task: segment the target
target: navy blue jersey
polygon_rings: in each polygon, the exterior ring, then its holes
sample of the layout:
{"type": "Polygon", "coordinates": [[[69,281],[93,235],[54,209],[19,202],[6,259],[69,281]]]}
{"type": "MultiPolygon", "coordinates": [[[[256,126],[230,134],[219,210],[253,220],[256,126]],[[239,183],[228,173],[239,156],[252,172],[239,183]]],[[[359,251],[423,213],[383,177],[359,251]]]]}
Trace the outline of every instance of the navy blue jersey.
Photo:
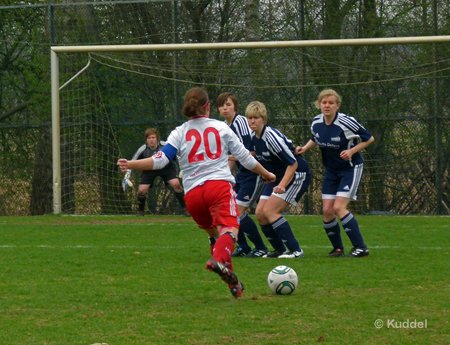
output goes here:
{"type": "MultiPolygon", "coordinates": [[[[254,133],[250,128],[247,121],[246,117],[242,116],[243,115],[236,114],[230,126],[230,128],[237,136],[241,142],[244,146],[246,148],[251,151],[252,140],[254,133]]],[[[236,162],[238,167],[238,172],[236,176],[236,182],[239,183],[246,179],[249,176],[254,175],[256,180],[256,174],[251,171],[247,169],[238,162],[236,162]]]]}
{"type": "Polygon", "coordinates": [[[313,120],[311,127],[312,136],[311,140],[315,142],[320,148],[322,155],[322,160],[326,168],[334,172],[337,172],[351,168],[355,165],[363,163],[362,153],[358,152],[352,156],[350,160],[346,161],[340,157],[340,153],[345,150],[349,150],[355,146],[361,141],[368,141],[372,136],[368,131],[353,118],[342,113],[337,113],[332,125],[326,125],[323,113],[317,116],[313,120]]]}
{"type": "Polygon", "coordinates": [[[252,151],[254,151],[257,159],[264,168],[276,175],[277,179],[283,178],[287,167],[294,164],[297,160],[298,163],[297,172],[309,172],[309,168],[308,164],[301,155],[294,155],[294,148],[291,140],[290,140],[282,133],[280,131],[269,126],[265,126],[262,131],[260,139],[255,135],[252,141],[253,147],[252,151]]]}

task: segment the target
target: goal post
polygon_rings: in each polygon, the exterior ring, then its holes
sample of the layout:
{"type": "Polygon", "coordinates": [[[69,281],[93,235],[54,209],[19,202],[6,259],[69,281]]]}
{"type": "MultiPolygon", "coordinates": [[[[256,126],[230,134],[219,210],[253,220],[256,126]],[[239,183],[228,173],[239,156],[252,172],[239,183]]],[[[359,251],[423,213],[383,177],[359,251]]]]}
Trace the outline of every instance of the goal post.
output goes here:
{"type": "Polygon", "coordinates": [[[52,50],[51,53],[51,91],[52,113],[52,160],[53,182],[53,206],[54,214],[61,214],[61,168],[60,145],[60,107],[59,96],[60,98],[59,89],[59,61],[57,53],[52,50]]]}
{"type": "MultiPolygon", "coordinates": [[[[152,59],[148,58],[146,62],[136,61],[131,68],[131,58],[107,57],[100,55],[93,56],[100,65],[97,70],[100,75],[103,68],[114,68],[124,73],[133,73],[151,77],[155,80],[169,79],[174,83],[184,83],[186,87],[194,85],[211,85],[216,93],[220,91],[239,90],[247,89],[260,90],[271,88],[279,88],[287,98],[291,98],[279,108],[286,108],[290,112],[295,113],[295,107],[299,106],[303,111],[309,113],[304,118],[301,138],[306,140],[308,124],[306,118],[310,118],[311,109],[307,109],[311,105],[299,104],[301,99],[295,100],[295,93],[290,91],[296,88],[309,89],[312,96],[319,89],[327,86],[337,87],[341,93],[348,87],[365,84],[365,80],[338,82],[343,78],[338,71],[329,70],[334,74],[322,84],[309,83],[307,77],[313,79],[319,72],[325,75],[325,71],[321,71],[321,64],[317,63],[314,67],[306,66],[305,60],[313,58],[317,61],[321,60],[311,53],[304,53],[304,49],[315,48],[330,49],[340,47],[360,47],[385,46],[443,44],[450,42],[450,36],[422,36],[414,37],[374,38],[298,41],[229,42],[221,43],[164,44],[148,45],[102,45],[80,46],[51,46],[51,86],[52,108],[52,138],[53,160],[53,207],[55,215],[63,212],[62,205],[61,142],[60,91],[61,83],[65,86],[81,74],[82,68],[65,73],[68,77],[71,72],[73,77],[61,82],[60,71],[60,54],[91,54],[112,53],[119,54],[124,53],[153,52],[152,59]],[[198,66],[193,63],[190,69],[192,72],[189,80],[182,77],[169,77],[179,72],[177,64],[170,66],[170,57],[161,58],[162,63],[156,67],[152,61],[160,57],[154,52],[180,52],[221,51],[233,51],[248,52],[252,50],[260,51],[267,50],[278,50],[280,54],[267,57],[262,56],[259,62],[255,60],[248,66],[249,74],[255,76],[254,84],[250,85],[244,80],[238,85],[231,84],[228,80],[233,80],[232,73],[239,73],[239,65],[230,69],[230,78],[225,82],[220,82],[220,75],[213,75],[217,70],[208,71],[209,77],[200,63],[198,66]],[[261,70],[261,64],[275,63],[270,67],[276,69],[281,74],[275,80],[267,69],[261,70]],[[288,65],[284,64],[288,49],[293,56],[300,55],[299,60],[288,65]],[[197,79],[191,76],[196,71],[203,73],[202,78],[197,79]],[[334,86],[330,82],[334,77],[337,82],[334,86]],[[297,54],[296,50],[300,50],[303,54],[297,54]],[[283,84],[283,74],[287,81],[283,84]],[[151,73],[146,69],[152,69],[151,73]],[[287,68],[283,72],[282,68],[287,68]]],[[[359,60],[350,66],[336,65],[336,69],[345,69],[349,71],[345,78],[349,79],[350,75],[354,76],[362,71],[368,75],[372,84],[377,82],[381,75],[387,79],[383,81],[389,83],[390,87],[406,87],[399,84],[395,86],[396,82],[407,79],[417,81],[417,89],[423,88],[424,78],[432,77],[440,72],[445,72],[445,79],[449,68],[447,59],[439,59],[438,63],[432,64],[432,61],[425,61],[416,65],[414,75],[409,75],[395,72],[395,64],[397,60],[393,58],[390,66],[376,76],[359,60]]],[[[385,189],[381,192],[374,192],[366,197],[366,203],[378,193],[384,193],[383,198],[399,203],[392,191],[387,191],[385,189]]],[[[100,90],[109,84],[102,79],[103,75],[90,86],[91,90],[100,90]]],[[[135,98],[140,102],[146,97],[138,90],[133,95],[124,91],[127,102],[135,98]]],[[[102,96],[102,103],[96,105],[98,112],[102,106],[106,113],[115,106],[107,100],[102,96]]],[[[72,107],[82,112],[84,110],[75,103],[77,99],[91,98],[90,93],[73,97],[72,107]]],[[[158,97],[162,97],[163,91],[167,90],[167,86],[158,86],[157,94],[153,95],[155,103],[159,102],[158,97]]],[[[96,128],[103,126],[115,126],[117,119],[107,122],[89,124],[96,128]]],[[[102,141],[101,146],[110,141],[117,141],[114,137],[114,131],[110,131],[102,141]]],[[[277,116],[277,122],[273,122],[275,127],[279,124],[292,122],[293,117],[283,118],[277,116]]],[[[126,88],[129,82],[128,78],[118,74],[116,78],[119,83],[123,83],[121,87],[126,88]]],[[[165,109],[161,109],[161,113],[155,115],[160,124],[168,125],[164,116],[165,109]]],[[[89,164],[93,165],[97,164],[112,169],[111,162],[105,163],[98,162],[94,157],[89,164]]],[[[367,88],[367,93],[372,97],[378,97],[377,92],[383,92],[372,88],[367,88]]],[[[115,154],[120,151],[120,144],[116,143],[114,149],[106,149],[115,154]]],[[[348,105],[349,109],[356,110],[358,100],[354,99],[355,104],[348,105]]],[[[239,54],[239,59],[248,58],[245,53],[239,54]]],[[[249,92],[244,101],[256,95],[249,92]]],[[[318,192],[314,190],[311,197],[317,199],[318,192]]],[[[388,97],[390,102],[396,102],[396,97],[388,97]]],[[[349,115],[359,118],[358,114],[354,114],[349,110],[349,115]]],[[[435,182],[423,177],[427,184],[435,182]]],[[[264,95],[271,97],[274,93],[270,91],[264,95]]],[[[132,120],[125,124],[131,128],[132,120]]],[[[237,59],[236,54],[232,55],[231,59],[237,59]]],[[[208,61],[203,58],[194,61],[208,61]]],[[[416,112],[419,106],[416,106],[412,112],[416,112]]],[[[430,153],[436,148],[430,146],[430,153]]],[[[388,174],[385,178],[389,179],[393,176],[388,174]]],[[[83,159],[78,154],[75,159],[83,159]]],[[[439,156],[436,165],[440,164],[439,156]]],[[[373,121],[382,121],[382,116],[381,120],[371,119],[373,121]]],[[[381,206],[384,201],[377,202],[381,206]]],[[[86,68],[88,72],[93,67],[86,68]]],[[[333,60],[327,63],[334,64],[333,60]]],[[[442,204],[440,199],[437,204],[442,204]]],[[[137,137],[141,133],[135,133],[137,137]]],[[[395,151],[389,154],[395,155],[395,151]]],[[[365,205],[362,209],[368,209],[365,205]]],[[[344,91],[344,101],[346,96],[344,91]]],[[[277,98],[282,96],[277,94],[277,98]]],[[[309,99],[310,103],[314,99],[309,99]]],[[[438,167],[434,167],[439,171],[438,167]]]]}

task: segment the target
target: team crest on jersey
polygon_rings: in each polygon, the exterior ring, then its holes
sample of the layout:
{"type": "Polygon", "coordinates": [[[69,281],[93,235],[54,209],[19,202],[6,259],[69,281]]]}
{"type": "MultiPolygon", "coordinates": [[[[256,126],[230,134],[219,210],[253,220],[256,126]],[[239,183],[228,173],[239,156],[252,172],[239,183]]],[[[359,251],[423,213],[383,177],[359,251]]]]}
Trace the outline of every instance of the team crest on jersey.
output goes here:
{"type": "Polygon", "coordinates": [[[158,151],[154,156],[154,158],[162,158],[163,156],[163,155],[162,151],[158,151]]]}

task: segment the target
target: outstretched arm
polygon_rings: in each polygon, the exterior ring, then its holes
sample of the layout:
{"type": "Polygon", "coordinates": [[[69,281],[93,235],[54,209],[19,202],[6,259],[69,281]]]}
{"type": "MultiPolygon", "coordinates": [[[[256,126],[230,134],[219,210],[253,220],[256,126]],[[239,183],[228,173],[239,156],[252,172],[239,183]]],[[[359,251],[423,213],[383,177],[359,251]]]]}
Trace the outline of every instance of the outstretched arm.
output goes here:
{"type": "Polygon", "coordinates": [[[129,169],[136,170],[158,170],[164,168],[169,162],[175,158],[177,152],[176,148],[169,144],[166,144],[161,151],[158,152],[149,158],[138,160],[129,161],[125,159],[119,159],[117,163],[123,173],[129,169]]]}
{"type": "Polygon", "coordinates": [[[154,157],[149,157],[151,158],[141,159],[142,160],[129,161],[126,159],[119,159],[117,163],[122,172],[126,172],[128,169],[135,170],[153,170],[154,163],[153,158],[154,157]]]}
{"type": "Polygon", "coordinates": [[[251,169],[251,171],[257,174],[261,175],[262,178],[268,183],[274,182],[276,180],[276,176],[272,173],[268,171],[258,162],[257,163],[255,167],[256,168],[251,169]]]}

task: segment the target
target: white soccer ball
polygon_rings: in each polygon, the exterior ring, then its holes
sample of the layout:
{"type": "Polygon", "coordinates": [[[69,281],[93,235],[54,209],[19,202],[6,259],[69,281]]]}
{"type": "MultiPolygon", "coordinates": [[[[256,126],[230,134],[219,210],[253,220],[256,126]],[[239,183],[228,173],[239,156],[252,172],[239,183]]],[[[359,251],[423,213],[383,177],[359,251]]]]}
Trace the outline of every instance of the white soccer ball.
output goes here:
{"type": "Polygon", "coordinates": [[[288,295],[294,292],[297,286],[298,282],[298,277],[295,271],[290,267],[284,265],[280,265],[271,270],[269,274],[267,279],[268,281],[268,285],[272,293],[282,295],[288,295]]]}

